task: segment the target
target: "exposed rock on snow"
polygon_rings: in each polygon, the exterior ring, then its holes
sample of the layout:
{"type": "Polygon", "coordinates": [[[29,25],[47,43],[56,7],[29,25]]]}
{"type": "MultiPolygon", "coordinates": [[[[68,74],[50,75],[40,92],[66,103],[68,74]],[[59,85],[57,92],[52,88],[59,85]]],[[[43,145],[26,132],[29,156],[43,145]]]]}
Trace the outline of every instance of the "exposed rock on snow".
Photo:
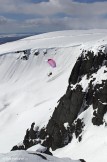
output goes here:
{"type": "MultiPolygon", "coordinates": [[[[104,115],[107,111],[107,80],[100,80],[104,77],[98,78],[97,76],[99,72],[103,67],[107,70],[107,65],[106,67],[105,61],[107,58],[106,48],[105,47],[105,51],[99,50],[96,54],[92,51],[83,51],[82,53],[77,60],[77,61],[73,69],[69,79],[69,84],[65,95],[60,99],[59,103],[52,116],[46,128],[46,131],[49,136],[48,141],[50,140],[48,147],[50,147],[54,150],[58,148],[62,147],[70,142],[72,138],[72,137],[74,133],[77,139],[78,136],[79,143],[82,139],[82,130],[85,124],[84,125],[84,120],[82,120],[78,118],[78,114],[82,113],[84,110],[88,109],[91,104],[94,110],[93,114],[92,121],[93,124],[98,126],[104,123],[104,115]],[[63,126],[65,122],[69,123],[70,128],[66,130],[63,126]],[[84,90],[84,81],[87,86],[86,86],[84,90]],[[86,79],[84,80],[84,75],[86,79]]],[[[105,75],[103,70],[103,73],[99,75],[105,75]]],[[[44,142],[45,146],[47,145],[46,141],[45,143],[44,142]]]]}

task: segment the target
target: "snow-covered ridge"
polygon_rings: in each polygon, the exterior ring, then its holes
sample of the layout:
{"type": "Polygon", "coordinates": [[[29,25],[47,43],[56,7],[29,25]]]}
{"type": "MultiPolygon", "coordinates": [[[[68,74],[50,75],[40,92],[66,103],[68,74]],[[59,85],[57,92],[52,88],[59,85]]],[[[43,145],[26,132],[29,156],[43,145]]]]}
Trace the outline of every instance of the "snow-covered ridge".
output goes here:
{"type": "Polygon", "coordinates": [[[104,41],[107,40],[106,38],[107,30],[85,30],[80,31],[76,30],[77,31],[71,30],[69,31],[62,31],[47,33],[34,36],[29,37],[24,39],[19,40],[15,42],[5,44],[0,46],[0,54],[4,53],[11,52],[19,50],[23,50],[33,48],[46,48],[61,47],[78,46],[84,45],[84,44],[88,45],[88,47],[92,46],[93,42],[95,46],[96,45],[100,44],[99,45],[106,43],[102,41],[104,41]]]}
{"type": "Polygon", "coordinates": [[[28,161],[31,162],[29,161],[34,162],[45,162],[43,161],[48,162],[48,161],[53,162],[80,162],[80,160],[72,160],[69,158],[59,158],[51,156],[44,154],[42,154],[34,152],[19,151],[15,151],[7,154],[0,154],[0,162],[11,162],[9,161],[14,162],[19,162],[17,161],[28,162],[28,161]]]}

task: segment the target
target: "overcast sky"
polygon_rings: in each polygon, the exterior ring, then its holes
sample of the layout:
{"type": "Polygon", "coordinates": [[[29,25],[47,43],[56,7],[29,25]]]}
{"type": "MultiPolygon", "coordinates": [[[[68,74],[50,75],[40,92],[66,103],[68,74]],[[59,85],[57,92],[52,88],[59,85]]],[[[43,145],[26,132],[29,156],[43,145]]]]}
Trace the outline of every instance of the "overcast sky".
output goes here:
{"type": "Polygon", "coordinates": [[[101,29],[107,28],[107,0],[0,0],[0,33],[40,33],[59,30],[81,29],[92,29],[92,28],[96,29],[100,28],[101,29]]]}

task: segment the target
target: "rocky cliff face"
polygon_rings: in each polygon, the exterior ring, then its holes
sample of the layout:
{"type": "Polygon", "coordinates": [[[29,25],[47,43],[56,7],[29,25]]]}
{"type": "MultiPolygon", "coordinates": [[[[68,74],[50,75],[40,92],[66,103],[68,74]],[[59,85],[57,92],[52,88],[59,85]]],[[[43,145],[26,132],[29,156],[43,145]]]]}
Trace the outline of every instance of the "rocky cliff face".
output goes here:
{"type": "Polygon", "coordinates": [[[107,112],[107,59],[106,47],[101,47],[96,54],[92,51],[85,51],[83,50],[74,67],[71,73],[67,90],[65,94],[59,101],[59,103],[53,114],[53,115],[48,124],[46,130],[48,137],[44,143],[42,143],[46,146],[50,147],[54,150],[58,148],[62,147],[70,142],[72,139],[73,134],[75,134],[76,138],[80,141],[82,140],[82,130],[85,124],[83,119],[78,119],[78,115],[90,107],[88,106],[92,105],[93,109],[93,114],[92,121],[93,125],[97,125],[98,126],[102,124],[105,122],[103,118],[105,113],[107,112]]]}
{"type": "Polygon", "coordinates": [[[104,115],[107,111],[107,52],[106,47],[102,46],[101,46],[96,53],[92,51],[83,50],[81,54],[77,60],[69,78],[68,87],[65,94],[61,98],[58,102],[58,106],[56,107],[54,112],[51,118],[48,123],[46,128],[40,130],[38,137],[41,144],[49,148],[51,147],[54,150],[58,148],[62,147],[66,145],[72,140],[74,134],[76,138],[78,138],[79,143],[82,139],[82,132],[84,128],[85,124],[84,122],[84,118],[80,118],[77,116],[86,110],[91,106],[92,106],[93,112],[93,116],[91,120],[93,124],[99,126],[106,123],[104,120],[104,115]]]}

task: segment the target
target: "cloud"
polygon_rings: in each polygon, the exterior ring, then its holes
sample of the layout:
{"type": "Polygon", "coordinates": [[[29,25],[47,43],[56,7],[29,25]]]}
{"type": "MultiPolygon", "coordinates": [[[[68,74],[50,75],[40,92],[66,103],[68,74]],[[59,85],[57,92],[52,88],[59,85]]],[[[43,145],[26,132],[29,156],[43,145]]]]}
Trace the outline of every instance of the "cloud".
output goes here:
{"type": "Polygon", "coordinates": [[[107,28],[107,21],[105,21],[105,19],[93,17],[94,18],[90,17],[89,16],[88,21],[86,17],[85,18],[81,17],[83,18],[77,18],[79,17],[75,18],[68,17],[58,18],[54,18],[52,19],[47,17],[47,18],[31,19],[25,21],[22,26],[26,28],[34,27],[37,30],[41,29],[40,28],[45,31],[47,31],[47,28],[50,32],[51,31],[54,29],[58,30],[77,29],[90,29],[94,28],[94,29],[98,28],[102,29],[100,28],[107,28]]]}
{"type": "Polygon", "coordinates": [[[1,16],[0,19],[0,26],[2,23],[2,27],[0,27],[0,31],[2,31],[3,26],[10,23],[11,20],[11,29],[9,30],[20,31],[34,31],[41,32],[57,30],[74,29],[79,29],[100,28],[107,28],[107,2],[103,2],[103,1],[99,2],[89,3],[80,3],[76,1],[72,0],[43,0],[4,0],[6,1],[0,0],[0,11],[1,15],[9,15],[9,13],[12,17],[8,18],[1,16]],[[20,16],[24,16],[25,18],[26,19],[21,20],[20,16]],[[14,15],[18,15],[16,16],[14,18],[14,15]],[[27,17],[32,17],[28,19],[27,17]]]}
{"type": "Polygon", "coordinates": [[[0,25],[3,25],[8,23],[8,21],[5,17],[1,16],[0,17],[0,25]]]}
{"type": "Polygon", "coordinates": [[[10,13],[14,13],[31,14],[38,14],[42,16],[48,16],[53,15],[59,13],[65,13],[71,15],[82,15],[80,16],[89,15],[97,15],[106,14],[107,12],[107,2],[103,2],[87,3],[82,3],[76,2],[72,0],[51,0],[47,2],[34,3],[27,0],[6,0],[4,1],[0,0],[0,11],[1,13],[5,12],[10,13]]]}
{"type": "Polygon", "coordinates": [[[103,2],[107,0],[74,0],[74,1],[82,3],[92,3],[99,2],[103,2]]]}
{"type": "Polygon", "coordinates": [[[0,25],[6,25],[10,23],[15,22],[14,20],[8,19],[6,17],[2,16],[0,16],[0,25]]]}

